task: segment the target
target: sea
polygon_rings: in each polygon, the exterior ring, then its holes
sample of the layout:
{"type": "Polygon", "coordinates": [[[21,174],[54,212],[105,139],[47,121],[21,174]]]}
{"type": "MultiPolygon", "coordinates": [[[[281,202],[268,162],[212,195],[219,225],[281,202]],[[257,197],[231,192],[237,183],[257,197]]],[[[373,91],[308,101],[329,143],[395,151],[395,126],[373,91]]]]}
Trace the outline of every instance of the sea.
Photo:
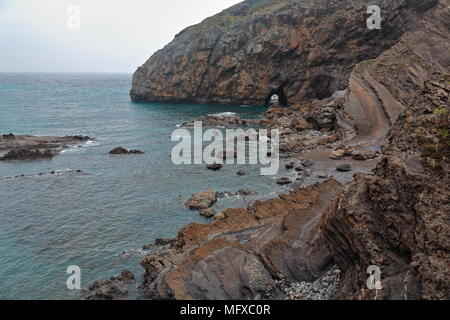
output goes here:
{"type": "Polygon", "coordinates": [[[69,266],[78,266],[81,271],[81,286],[86,289],[94,280],[105,280],[127,268],[136,275],[136,288],[130,291],[131,298],[140,298],[138,287],[144,270],[138,263],[147,252],[142,249],[144,245],[151,244],[158,238],[174,238],[181,227],[192,222],[211,223],[196,212],[186,208],[183,203],[194,193],[206,190],[235,192],[243,188],[253,193],[249,196],[228,196],[218,202],[214,209],[246,206],[253,200],[271,197],[284,190],[275,184],[276,177],[261,176],[259,165],[225,165],[221,171],[207,171],[204,165],[174,165],[170,157],[172,148],[178,143],[171,140],[171,135],[181,123],[211,114],[231,112],[249,120],[260,117],[267,107],[154,103],[134,103],[129,99],[132,74],[18,73],[0,73],[0,134],[48,136],[85,135],[93,139],[65,150],[53,160],[0,162],[0,299],[81,299],[80,290],[69,290],[67,283],[69,266]],[[108,151],[118,146],[145,151],[144,155],[111,156],[108,151]],[[243,169],[247,174],[241,177],[235,173],[243,169]]]}

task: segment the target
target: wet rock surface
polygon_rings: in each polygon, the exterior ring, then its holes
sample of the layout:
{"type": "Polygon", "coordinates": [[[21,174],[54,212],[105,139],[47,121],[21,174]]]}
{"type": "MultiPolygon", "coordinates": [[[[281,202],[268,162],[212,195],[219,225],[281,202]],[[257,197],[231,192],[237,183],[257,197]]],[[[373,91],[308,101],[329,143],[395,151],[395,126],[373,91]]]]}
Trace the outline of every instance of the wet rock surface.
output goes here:
{"type": "Polygon", "coordinates": [[[23,160],[39,160],[50,159],[54,157],[56,153],[49,149],[43,150],[38,149],[34,150],[22,149],[13,149],[0,158],[0,161],[23,160]]]}
{"type": "Polygon", "coordinates": [[[62,150],[74,145],[80,144],[93,139],[89,137],[80,135],[59,137],[53,136],[22,136],[11,134],[4,134],[0,136],[0,150],[9,150],[4,156],[0,158],[0,161],[19,160],[39,160],[50,159],[59,154],[62,150]]]}
{"type": "Polygon", "coordinates": [[[110,151],[109,154],[114,155],[123,155],[140,154],[144,154],[144,152],[135,149],[129,150],[121,146],[119,146],[110,151]]]}
{"type": "Polygon", "coordinates": [[[123,270],[119,275],[111,277],[110,279],[103,282],[97,281],[90,285],[87,290],[83,290],[82,294],[86,300],[122,300],[127,298],[128,294],[127,286],[134,282],[135,279],[134,274],[127,270],[123,270]]]}
{"type": "Polygon", "coordinates": [[[313,281],[320,277],[330,263],[329,254],[318,242],[317,225],[318,218],[325,209],[325,205],[340,185],[334,179],[284,195],[279,198],[255,202],[246,209],[228,209],[216,215],[213,224],[190,224],[181,229],[171,248],[146,257],[140,262],[146,271],[143,287],[147,293],[157,298],[194,299],[252,299],[266,296],[270,291],[271,297],[281,298],[285,295],[275,284],[275,280],[282,277],[294,281],[313,281]]]}
{"type": "Polygon", "coordinates": [[[223,165],[218,163],[212,163],[214,164],[209,164],[205,167],[209,170],[213,171],[217,171],[221,169],[222,169],[223,165]]]}
{"type": "MultiPolygon", "coordinates": [[[[219,114],[215,115],[210,115],[202,117],[195,121],[201,121],[203,127],[230,127],[245,126],[247,125],[247,121],[233,114],[219,114]]],[[[192,121],[181,124],[181,127],[186,128],[193,128],[196,122],[192,121]]]]}
{"type": "Polygon", "coordinates": [[[185,204],[188,208],[201,210],[202,209],[207,209],[211,207],[217,200],[216,194],[211,190],[207,190],[193,195],[185,204]]]}

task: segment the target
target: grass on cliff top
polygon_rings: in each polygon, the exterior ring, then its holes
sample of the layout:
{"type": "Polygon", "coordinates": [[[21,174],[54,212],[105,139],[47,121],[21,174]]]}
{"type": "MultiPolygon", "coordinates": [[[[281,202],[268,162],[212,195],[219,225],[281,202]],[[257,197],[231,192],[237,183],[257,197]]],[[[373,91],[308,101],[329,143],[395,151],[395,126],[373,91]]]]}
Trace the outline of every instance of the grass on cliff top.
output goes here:
{"type": "Polygon", "coordinates": [[[206,19],[200,24],[198,25],[201,29],[208,28],[212,26],[220,29],[226,31],[231,26],[237,22],[250,16],[255,13],[260,14],[265,14],[273,12],[286,6],[289,2],[289,0],[250,0],[236,5],[230,8],[225,10],[220,13],[206,19]]]}

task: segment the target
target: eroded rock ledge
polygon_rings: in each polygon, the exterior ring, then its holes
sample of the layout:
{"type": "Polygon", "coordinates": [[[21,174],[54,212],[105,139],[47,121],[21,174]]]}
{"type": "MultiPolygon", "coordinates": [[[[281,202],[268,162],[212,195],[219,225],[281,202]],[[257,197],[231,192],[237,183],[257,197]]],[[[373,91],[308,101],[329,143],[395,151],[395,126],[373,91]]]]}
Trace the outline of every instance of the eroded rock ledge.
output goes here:
{"type": "Polygon", "coordinates": [[[152,298],[171,299],[239,299],[271,298],[282,298],[284,293],[277,288],[275,280],[284,279],[291,281],[313,281],[331,265],[330,253],[324,246],[318,243],[318,221],[334,193],[340,188],[340,184],[332,179],[328,181],[295,191],[275,199],[254,202],[248,209],[229,209],[224,211],[222,217],[211,224],[202,224],[192,223],[181,229],[170,249],[146,257],[140,262],[146,271],[143,288],[152,298]]]}

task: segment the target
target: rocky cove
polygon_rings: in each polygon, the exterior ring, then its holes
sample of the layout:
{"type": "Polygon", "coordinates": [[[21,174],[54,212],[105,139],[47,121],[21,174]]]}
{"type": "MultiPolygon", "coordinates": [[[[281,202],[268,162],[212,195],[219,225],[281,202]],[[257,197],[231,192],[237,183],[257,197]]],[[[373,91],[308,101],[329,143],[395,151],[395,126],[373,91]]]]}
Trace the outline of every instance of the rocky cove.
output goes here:
{"type": "MultiPolygon", "coordinates": [[[[174,299],[181,300],[236,299],[343,300],[412,299],[449,299],[450,201],[449,185],[450,59],[450,11],[447,0],[342,1],[294,0],[247,0],[180,32],[173,41],[150,57],[134,74],[129,97],[129,77],[114,75],[26,75],[0,76],[0,127],[6,134],[0,137],[0,174],[0,193],[2,205],[0,243],[2,296],[44,298],[125,299],[174,299]],[[192,129],[196,119],[211,128],[267,128],[268,136],[256,136],[257,141],[271,142],[270,130],[279,130],[280,165],[278,175],[270,178],[255,174],[255,167],[213,163],[189,167],[175,167],[170,158],[170,131],[178,129],[192,129]],[[65,287],[64,269],[73,263],[83,268],[83,293],[70,296],[65,287]],[[368,29],[366,23],[368,5],[381,7],[382,29],[368,29]],[[373,266],[381,271],[381,288],[374,289],[367,284],[373,266]],[[30,287],[16,286],[28,273],[43,275],[30,280],[30,287]],[[42,110],[38,118],[26,108],[27,104],[42,110]],[[253,116],[262,104],[267,107],[261,117],[253,116]],[[74,132],[96,137],[68,136],[74,132]],[[87,148],[87,142],[95,142],[94,148],[87,148]]],[[[225,149],[218,158],[235,160],[238,152],[225,149]]]]}
{"type": "MultiPolygon", "coordinates": [[[[291,191],[276,198],[251,203],[247,208],[227,209],[213,216],[214,222],[207,224],[191,223],[180,230],[177,237],[140,261],[145,273],[141,289],[148,298],[165,299],[448,299],[450,295],[448,274],[449,256],[449,157],[450,59],[450,12],[447,2],[440,0],[376,1],[384,14],[382,30],[368,30],[363,22],[369,1],[262,1],[248,0],[179,33],[171,43],[153,55],[134,75],[131,97],[134,101],[203,102],[250,104],[267,104],[274,93],[286,107],[273,106],[257,124],[281,130],[280,150],[286,160],[286,169],[298,171],[299,181],[313,175],[321,181],[296,185],[291,191]],[[374,265],[381,269],[383,288],[375,291],[367,287],[367,268],[374,265]],[[323,170],[339,172],[352,177],[340,182],[326,172],[315,173],[314,163],[320,163],[323,170]]],[[[204,194],[209,199],[201,209],[208,209],[215,201],[213,191],[204,194]]],[[[191,200],[204,203],[203,194],[191,200]]]]}

